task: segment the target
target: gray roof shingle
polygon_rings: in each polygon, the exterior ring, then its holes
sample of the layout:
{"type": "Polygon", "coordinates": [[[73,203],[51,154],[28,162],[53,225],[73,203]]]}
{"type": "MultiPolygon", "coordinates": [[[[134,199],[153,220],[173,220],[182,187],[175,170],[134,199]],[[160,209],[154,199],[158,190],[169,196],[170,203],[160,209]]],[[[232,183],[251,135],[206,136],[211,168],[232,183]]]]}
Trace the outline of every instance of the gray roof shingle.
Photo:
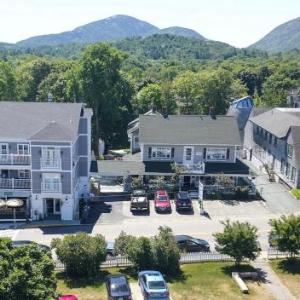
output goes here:
{"type": "Polygon", "coordinates": [[[83,105],[79,103],[65,103],[31,102],[4,102],[0,102],[0,139],[20,139],[24,140],[53,141],[72,141],[77,136],[81,110],[83,105]]]}
{"type": "Polygon", "coordinates": [[[270,132],[279,138],[282,138],[286,136],[291,126],[300,126],[300,108],[274,108],[258,115],[251,117],[250,121],[270,132]]]}
{"type": "Polygon", "coordinates": [[[237,123],[236,117],[232,116],[217,116],[213,119],[211,116],[189,115],[170,115],[166,118],[160,115],[152,115],[150,116],[140,115],[140,133],[139,137],[140,143],[147,144],[162,144],[185,145],[199,144],[200,145],[241,145],[241,140],[237,123]]]}

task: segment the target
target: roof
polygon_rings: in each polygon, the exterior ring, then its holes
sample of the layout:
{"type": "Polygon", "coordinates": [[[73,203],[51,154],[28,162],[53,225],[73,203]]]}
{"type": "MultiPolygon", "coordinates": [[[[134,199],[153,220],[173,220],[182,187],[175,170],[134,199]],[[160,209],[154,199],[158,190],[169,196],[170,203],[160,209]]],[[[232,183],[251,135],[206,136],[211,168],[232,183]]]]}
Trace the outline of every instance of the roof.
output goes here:
{"type": "Polygon", "coordinates": [[[139,138],[140,144],[160,144],[183,145],[193,145],[197,144],[202,145],[241,145],[241,140],[237,123],[236,117],[232,116],[215,116],[217,117],[194,115],[170,115],[166,117],[159,115],[140,115],[140,129],[139,138]]]}
{"type": "Polygon", "coordinates": [[[0,139],[17,139],[37,141],[72,141],[77,137],[81,110],[84,104],[76,103],[30,102],[8,102],[4,101],[0,103],[0,110],[1,114],[0,121],[0,139]]]}
{"type": "Polygon", "coordinates": [[[278,138],[282,138],[286,136],[291,126],[300,126],[300,108],[275,108],[262,113],[257,115],[250,118],[250,121],[259,126],[278,137],[278,138]],[[277,121],[280,120],[280,122],[277,121]]]}

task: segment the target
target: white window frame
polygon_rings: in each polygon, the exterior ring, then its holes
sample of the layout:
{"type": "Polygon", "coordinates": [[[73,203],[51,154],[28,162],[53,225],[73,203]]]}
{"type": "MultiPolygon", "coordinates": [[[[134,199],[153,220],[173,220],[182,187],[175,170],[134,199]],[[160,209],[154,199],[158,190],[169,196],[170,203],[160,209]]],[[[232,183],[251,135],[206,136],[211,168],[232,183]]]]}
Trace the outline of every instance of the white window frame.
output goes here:
{"type": "Polygon", "coordinates": [[[8,155],[9,153],[9,148],[8,143],[0,143],[0,155],[8,155]],[[2,153],[2,146],[5,146],[6,150],[6,153],[2,153]]]}
{"type": "Polygon", "coordinates": [[[291,144],[287,144],[287,156],[290,158],[292,158],[293,154],[293,146],[291,144]]]}
{"type": "Polygon", "coordinates": [[[42,183],[45,191],[54,192],[60,193],[61,191],[61,174],[59,173],[43,173],[42,178],[42,183]],[[55,185],[57,185],[57,189],[54,188],[55,185]]]}
{"type": "Polygon", "coordinates": [[[184,146],[183,153],[183,164],[188,165],[193,164],[194,160],[194,147],[192,146],[184,146]],[[191,153],[189,154],[186,153],[189,148],[191,151],[191,153]]]}
{"type": "Polygon", "coordinates": [[[60,148],[56,147],[52,147],[48,146],[50,147],[42,147],[42,159],[41,157],[42,163],[42,169],[61,169],[61,157],[60,148]]]}
{"type": "Polygon", "coordinates": [[[151,159],[156,160],[171,160],[172,158],[172,147],[158,146],[153,146],[151,150],[151,159]],[[157,155],[163,154],[163,156],[159,156],[157,155]]]}
{"type": "Polygon", "coordinates": [[[18,170],[18,178],[21,179],[30,179],[30,170],[18,170]]]}
{"type": "Polygon", "coordinates": [[[227,159],[227,152],[228,148],[217,148],[209,147],[207,148],[206,149],[206,160],[211,161],[226,161],[227,159]],[[218,155],[222,155],[221,156],[219,159],[218,156],[218,155]],[[219,154],[218,153],[219,151],[219,154]]]}
{"type": "Polygon", "coordinates": [[[17,144],[17,147],[18,155],[30,155],[30,148],[29,144],[17,144]],[[25,151],[25,147],[27,147],[27,151],[25,151]]]}

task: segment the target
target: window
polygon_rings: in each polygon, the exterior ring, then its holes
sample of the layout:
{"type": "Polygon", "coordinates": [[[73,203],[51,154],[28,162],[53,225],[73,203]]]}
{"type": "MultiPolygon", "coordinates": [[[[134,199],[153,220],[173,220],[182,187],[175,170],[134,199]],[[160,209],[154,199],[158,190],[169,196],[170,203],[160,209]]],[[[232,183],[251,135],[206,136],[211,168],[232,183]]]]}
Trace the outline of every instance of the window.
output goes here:
{"type": "Polygon", "coordinates": [[[50,147],[45,147],[43,148],[42,149],[42,168],[46,169],[49,168],[60,168],[60,152],[58,148],[50,147]]]}
{"type": "Polygon", "coordinates": [[[260,130],[259,126],[256,126],[256,134],[259,135],[260,130]]]}
{"type": "Polygon", "coordinates": [[[296,168],[292,167],[291,174],[291,178],[290,178],[292,182],[295,182],[296,170],[296,168]]]}
{"type": "Polygon", "coordinates": [[[0,144],[0,154],[8,154],[8,144],[0,144]]]}
{"type": "Polygon", "coordinates": [[[18,173],[18,178],[23,179],[29,179],[30,177],[30,171],[28,170],[19,170],[18,173]]]}
{"type": "Polygon", "coordinates": [[[268,138],[268,133],[269,132],[265,131],[265,140],[269,139],[268,138]]]}
{"type": "Polygon", "coordinates": [[[226,160],[229,155],[227,148],[207,148],[206,151],[206,160],[226,160]]]}
{"type": "Polygon", "coordinates": [[[284,174],[285,161],[283,160],[281,160],[280,170],[281,174],[284,174]]]}
{"type": "Polygon", "coordinates": [[[286,163],[285,171],[285,175],[288,179],[290,175],[290,164],[288,163],[286,163]]]}
{"type": "Polygon", "coordinates": [[[54,192],[60,192],[61,186],[61,181],[60,174],[50,173],[44,173],[43,176],[43,181],[42,183],[43,191],[54,192]]]}
{"type": "Polygon", "coordinates": [[[27,144],[18,144],[18,154],[21,155],[29,155],[30,153],[29,149],[29,145],[27,144]]]}
{"type": "Polygon", "coordinates": [[[159,160],[162,159],[170,159],[174,157],[174,148],[168,147],[150,147],[149,150],[150,158],[159,160]]]}
{"type": "Polygon", "coordinates": [[[293,155],[293,146],[289,144],[287,144],[287,155],[290,159],[293,155]]]}
{"type": "Polygon", "coordinates": [[[270,132],[269,137],[269,144],[272,144],[272,140],[273,136],[270,132]]]}
{"type": "Polygon", "coordinates": [[[277,147],[277,138],[278,137],[274,136],[274,147],[277,147]]]}

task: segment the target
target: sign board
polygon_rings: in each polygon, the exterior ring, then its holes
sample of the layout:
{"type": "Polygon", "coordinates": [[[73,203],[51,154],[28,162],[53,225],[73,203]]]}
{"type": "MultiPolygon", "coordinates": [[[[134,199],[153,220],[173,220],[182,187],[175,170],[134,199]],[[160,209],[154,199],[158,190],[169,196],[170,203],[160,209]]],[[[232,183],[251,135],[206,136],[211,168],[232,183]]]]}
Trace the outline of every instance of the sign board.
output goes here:
{"type": "Polygon", "coordinates": [[[199,200],[203,200],[203,191],[204,187],[201,181],[199,180],[198,195],[199,200]]]}

